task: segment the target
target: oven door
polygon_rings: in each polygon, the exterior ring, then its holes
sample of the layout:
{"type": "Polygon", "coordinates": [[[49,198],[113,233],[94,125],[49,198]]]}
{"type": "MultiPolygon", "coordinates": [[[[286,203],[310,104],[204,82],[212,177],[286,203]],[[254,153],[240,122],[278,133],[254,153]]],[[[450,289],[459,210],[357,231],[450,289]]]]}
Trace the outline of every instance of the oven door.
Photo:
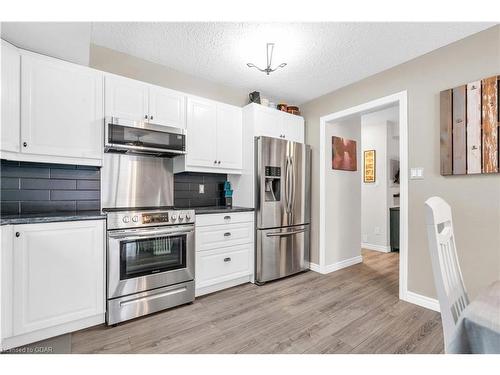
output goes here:
{"type": "Polygon", "coordinates": [[[158,227],[141,229],[108,231],[108,246],[107,261],[108,275],[107,281],[108,287],[108,298],[114,298],[192,280],[194,279],[194,225],[184,225],[169,227],[158,227]]]}

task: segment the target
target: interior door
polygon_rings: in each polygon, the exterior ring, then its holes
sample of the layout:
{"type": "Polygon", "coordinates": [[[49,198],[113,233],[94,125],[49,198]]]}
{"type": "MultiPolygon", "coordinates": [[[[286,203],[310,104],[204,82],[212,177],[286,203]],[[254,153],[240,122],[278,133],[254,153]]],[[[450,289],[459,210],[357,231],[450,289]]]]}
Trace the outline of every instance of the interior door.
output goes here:
{"type": "Polygon", "coordinates": [[[229,105],[217,104],[217,159],[220,163],[220,167],[228,169],[242,169],[242,113],[241,108],[235,107],[229,105]]]}
{"type": "Polygon", "coordinates": [[[20,146],[20,84],[21,80],[20,73],[20,55],[16,47],[2,40],[1,43],[1,124],[1,150],[15,152],[19,152],[20,146]]]}
{"type": "Polygon", "coordinates": [[[217,167],[217,162],[216,143],[217,139],[216,134],[216,103],[195,98],[188,98],[187,110],[187,148],[186,163],[191,166],[210,167],[217,167]]]}
{"type": "Polygon", "coordinates": [[[186,128],[186,98],[184,94],[168,89],[155,86],[150,86],[149,91],[149,121],[154,124],[170,126],[180,128],[186,128]]]}
{"type": "Polygon", "coordinates": [[[21,151],[25,153],[66,157],[101,159],[102,155],[103,135],[103,78],[100,73],[88,68],[46,57],[23,54],[21,60],[21,140],[22,144],[21,151]]]}
{"type": "Polygon", "coordinates": [[[105,76],[105,114],[109,117],[116,117],[129,120],[140,121],[149,119],[148,94],[149,86],[141,82],[121,77],[111,76],[105,76]]]}

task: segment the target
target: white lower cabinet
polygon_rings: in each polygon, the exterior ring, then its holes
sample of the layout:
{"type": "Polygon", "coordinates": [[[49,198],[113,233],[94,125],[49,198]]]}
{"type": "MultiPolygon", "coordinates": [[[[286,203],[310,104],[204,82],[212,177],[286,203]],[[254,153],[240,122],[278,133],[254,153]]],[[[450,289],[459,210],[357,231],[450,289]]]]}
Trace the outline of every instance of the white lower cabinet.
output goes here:
{"type": "Polygon", "coordinates": [[[105,220],[80,221],[2,226],[1,290],[2,296],[1,332],[2,350],[8,349],[91,326],[103,323],[105,318],[105,220]]]}
{"type": "Polygon", "coordinates": [[[196,296],[200,296],[237,285],[252,281],[253,277],[254,249],[254,219],[253,212],[244,212],[244,213],[196,215],[196,269],[195,276],[196,296]]]}

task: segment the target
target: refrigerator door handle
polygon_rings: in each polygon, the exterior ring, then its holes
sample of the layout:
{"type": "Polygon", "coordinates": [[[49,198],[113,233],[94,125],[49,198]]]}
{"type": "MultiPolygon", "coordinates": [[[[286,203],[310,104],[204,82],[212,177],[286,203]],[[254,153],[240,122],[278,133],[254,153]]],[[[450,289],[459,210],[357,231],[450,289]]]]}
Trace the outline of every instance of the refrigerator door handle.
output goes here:
{"type": "Polygon", "coordinates": [[[286,193],[286,211],[289,215],[291,212],[292,205],[293,189],[293,166],[291,157],[287,156],[287,160],[286,181],[286,186],[287,184],[286,193]]]}
{"type": "Polygon", "coordinates": [[[306,231],[306,228],[300,230],[285,232],[277,232],[267,233],[266,236],[269,237],[277,237],[293,235],[303,233],[306,231]]]}
{"type": "Polygon", "coordinates": [[[290,198],[289,207],[290,205],[289,211],[291,215],[293,212],[294,203],[295,199],[295,175],[293,159],[294,158],[290,157],[291,181],[290,185],[291,187],[290,198]]]}

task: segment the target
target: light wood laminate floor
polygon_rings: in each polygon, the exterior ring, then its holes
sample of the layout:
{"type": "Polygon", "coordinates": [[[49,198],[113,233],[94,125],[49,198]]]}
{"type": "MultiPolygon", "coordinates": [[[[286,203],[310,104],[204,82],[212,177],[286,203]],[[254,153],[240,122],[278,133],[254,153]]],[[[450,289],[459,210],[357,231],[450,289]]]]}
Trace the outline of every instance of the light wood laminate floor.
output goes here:
{"type": "Polygon", "coordinates": [[[72,353],[440,353],[444,350],[440,315],[435,312],[398,300],[398,253],[385,253],[363,250],[363,263],[325,275],[310,271],[259,287],[252,284],[246,284],[198,298],[193,304],[179,307],[112,327],[99,326],[72,334],[72,353]]]}

